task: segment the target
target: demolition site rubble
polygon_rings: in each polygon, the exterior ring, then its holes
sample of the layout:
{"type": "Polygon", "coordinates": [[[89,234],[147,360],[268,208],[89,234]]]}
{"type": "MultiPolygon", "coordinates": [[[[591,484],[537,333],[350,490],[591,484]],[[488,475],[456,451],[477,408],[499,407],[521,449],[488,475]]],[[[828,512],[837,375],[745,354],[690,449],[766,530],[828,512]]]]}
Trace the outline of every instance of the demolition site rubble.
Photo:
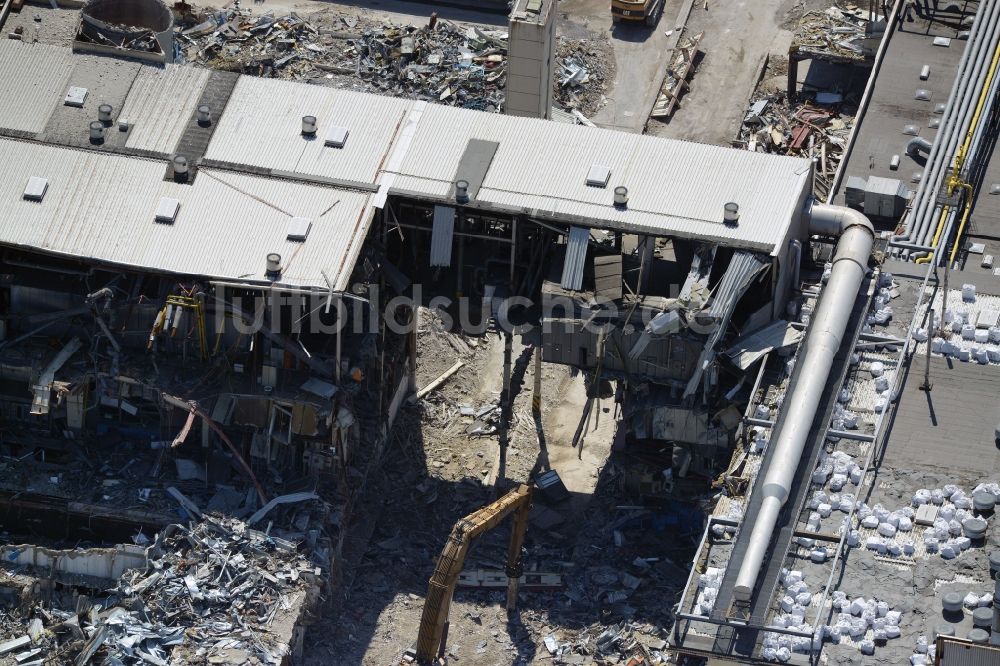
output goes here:
{"type": "MultiPolygon", "coordinates": [[[[184,63],[264,77],[301,80],[316,84],[429,101],[466,108],[497,112],[503,111],[507,73],[508,30],[494,27],[460,24],[433,16],[423,25],[397,25],[390,21],[326,10],[306,15],[293,12],[279,16],[268,9],[259,14],[236,5],[224,10],[192,10],[184,15],[177,43],[184,63]]],[[[612,48],[606,37],[591,39],[559,39],[553,89],[555,99],[564,110],[574,109],[588,116],[602,106],[607,88],[614,78],[612,48]]]]}
{"type": "MultiPolygon", "coordinates": [[[[238,519],[212,514],[188,525],[168,525],[138,557],[145,565],[127,569],[105,590],[90,580],[95,597],[68,589],[45,595],[8,618],[6,634],[16,637],[0,646],[0,654],[12,653],[18,664],[102,664],[287,664],[286,657],[300,652],[307,611],[316,604],[324,569],[299,550],[300,545],[271,534],[271,522],[265,531],[257,531],[238,519]]],[[[39,588],[40,580],[31,578],[49,555],[55,569],[60,561],[101,557],[101,551],[33,552],[37,566],[16,566],[30,547],[7,548],[3,587],[22,586],[21,596],[39,588]]],[[[85,581],[78,576],[74,581],[79,591],[85,581]]],[[[135,540],[149,543],[140,533],[135,540]]],[[[134,558],[138,549],[129,547],[134,558]]],[[[126,558],[129,550],[116,555],[126,558]]]]}

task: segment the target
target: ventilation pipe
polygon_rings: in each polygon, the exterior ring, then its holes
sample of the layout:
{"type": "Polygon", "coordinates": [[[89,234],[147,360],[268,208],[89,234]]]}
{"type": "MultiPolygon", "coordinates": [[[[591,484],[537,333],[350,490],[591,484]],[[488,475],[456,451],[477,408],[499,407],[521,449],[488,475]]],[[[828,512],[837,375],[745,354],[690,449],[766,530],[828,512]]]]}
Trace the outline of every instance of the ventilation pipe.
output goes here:
{"type": "Polygon", "coordinates": [[[932,142],[922,137],[918,136],[911,139],[907,144],[906,153],[912,157],[918,157],[920,153],[929,154],[932,148],[932,142]]]}
{"type": "Polygon", "coordinates": [[[104,132],[105,128],[103,123],[99,121],[92,121],[89,125],[89,134],[91,143],[98,144],[104,142],[104,132]]]}
{"type": "Polygon", "coordinates": [[[787,396],[780,425],[769,447],[772,459],[760,489],[763,494],[763,502],[753,521],[748,548],[741,562],[734,593],[737,600],[746,601],[750,600],[781,510],[786,501],[821,399],[826,391],[839,389],[827,385],[834,357],[840,349],[851,312],[867,271],[875,235],[873,225],[862,213],[843,207],[816,203],[812,206],[809,230],[811,234],[839,237],[834,256],[831,275],[823,291],[802,345],[800,359],[796,362],[792,381],[793,393],[787,396]]]}
{"type": "Polygon", "coordinates": [[[265,276],[271,279],[278,279],[281,275],[282,270],[281,259],[281,255],[277,253],[268,253],[266,257],[266,267],[265,276]]]}

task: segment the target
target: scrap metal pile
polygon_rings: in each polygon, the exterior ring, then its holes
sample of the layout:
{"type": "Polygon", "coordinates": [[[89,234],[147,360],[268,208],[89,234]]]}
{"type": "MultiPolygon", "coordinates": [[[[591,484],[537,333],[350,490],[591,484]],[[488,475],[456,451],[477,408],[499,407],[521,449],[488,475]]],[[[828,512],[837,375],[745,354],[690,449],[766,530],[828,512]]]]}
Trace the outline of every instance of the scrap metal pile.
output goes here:
{"type": "Polygon", "coordinates": [[[868,55],[864,41],[870,16],[865,12],[855,9],[842,9],[835,6],[822,11],[811,11],[804,14],[798,25],[794,39],[793,48],[803,52],[833,56],[838,59],[862,61],[868,55]]]}
{"type": "Polygon", "coordinates": [[[842,157],[855,118],[840,114],[842,95],[830,93],[816,93],[814,101],[790,108],[782,94],[760,97],[754,101],[741,127],[738,143],[748,150],[817,159],[815,188],[818,195],[825,196],[842,157]]]}
{"type": "Polygon", "coordinates": [[[298,621],[298,615],[315,600],[320,569],[297,551],[297,545],[251,529],[235,518],[209,517],[189,528],[174,524],[165,529],[147,551],[147,569],[125,571],[107,598],[92,601],[85,596],[77,597],[75,612],[36,608],[21,650],[36,645],[31,657],[45,653],[46,663],[140,665],[161,665],[184,663],[234,663],[280,664],[291,649],[288,617],[298,621]]]}
{"type": "MultiPolygon", "coordinates": [[[[304,17],[293,12],[279,17],[270,12],[258,15],[237,5],[228,9],[185,16],[186,27],[179,36],[183,59],[189,63],[258,76],[290,79],[490,111],[502,111],[505,96],[508,35],[505,29],[456,24],[433,16],[424,26],[397,25],[390,22],[326,10],[304,17]]],[[[601,104],[608,77],[605,72],[610,45],[592,40],[559,40],[555,96],[563,106],[590,114],[601,104]]]]}

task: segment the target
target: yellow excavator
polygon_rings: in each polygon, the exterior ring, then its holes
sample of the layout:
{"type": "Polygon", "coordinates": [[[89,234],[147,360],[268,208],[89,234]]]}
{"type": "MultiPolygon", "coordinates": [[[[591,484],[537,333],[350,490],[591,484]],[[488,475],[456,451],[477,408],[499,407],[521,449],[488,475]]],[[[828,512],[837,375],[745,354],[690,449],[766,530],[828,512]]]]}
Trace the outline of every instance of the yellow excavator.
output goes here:
{"type": "Polygon", "coordinates": [[[655,26],[664,8],[665,0],[611,0],[612,23],[629,22],[643,22],[648,26],[655,26]]]}
{"type": "Polygon", "coordinates": [[[472,540],[499,525],[509,514],[514,513],[505,571],[508,578],[507,600],[506,609],[515,610],[520,580],[523,573],[522,551],[531,503],[531,486],[521,485],[492,503],[473,512],[456,523],[438,560],[429,582],[428,591],[422,614],[415,652],[410,649],[403,657],[403,663],[417,663],[423,666],[443,663],[449,625],[448,618],[452,597],[472,540]]]}

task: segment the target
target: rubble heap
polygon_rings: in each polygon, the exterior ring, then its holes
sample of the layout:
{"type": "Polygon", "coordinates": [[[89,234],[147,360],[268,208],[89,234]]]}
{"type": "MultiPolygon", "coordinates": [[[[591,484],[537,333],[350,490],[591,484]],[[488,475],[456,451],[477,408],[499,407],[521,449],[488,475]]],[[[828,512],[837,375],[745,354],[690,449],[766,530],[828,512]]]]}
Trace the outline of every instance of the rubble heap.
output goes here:
{"type": "MultiPolygon", "coordinates": [[[[294,12],[277,17],[272,11],[256,16],[250,9],[241,9],[238,4],[223,10],[187,14],[179,39],[182,60],[197,65],[258,76],[298,80],[495,112],[503,110],[507,70],[508,31],[483,26],[461,25],[432,17],[425,26],[403,25],[325,10],[303,18],[294,12]]],[[[607,72],[611,47],[607,41],[559,39],[554,95],[562,106],[589,114],[600,108],[608,81],[614,78],[607,72]]]]}
{"type": "Polygon", "coordinates": [[[844,9],[834,6],[822,11],[812,11],[805,13],[798,23],[794,39],[794,47],[801,51],[835,56],[840,59],[862,61],[866,57],[864,41],[869,22],[867,13],[856,9],[844,9]]]}
{"type": "Polygon", "coordinates": [[[36,608],[28,624],[23,648],[34,643],[36,655],[43,652],[60,663],[100,663],[125,665],[183,663],[234,663],[279,664],[292,650],[293,628],[301,613],[315,601],[320,569],[297,551],[297,545],[252,529],[235,518],[209,517],[190,527],[171,525],[159,534],[147,553],[147,569],[125,571],[107,598],[93,601],[84,596],[77,597],[75,611],[36,608]]]}
{"type": "Polygon", "coordinates": [[[839,94],[820,92],[798,105],[789,106],[784,94],[767,95],[755,97],[741,127],[738,143],[748,150],[817,159],[815,190],[818,196],[825,197],[840,162],[854,123],[854,117],[843,113],[843,96],[839,94]]]}

